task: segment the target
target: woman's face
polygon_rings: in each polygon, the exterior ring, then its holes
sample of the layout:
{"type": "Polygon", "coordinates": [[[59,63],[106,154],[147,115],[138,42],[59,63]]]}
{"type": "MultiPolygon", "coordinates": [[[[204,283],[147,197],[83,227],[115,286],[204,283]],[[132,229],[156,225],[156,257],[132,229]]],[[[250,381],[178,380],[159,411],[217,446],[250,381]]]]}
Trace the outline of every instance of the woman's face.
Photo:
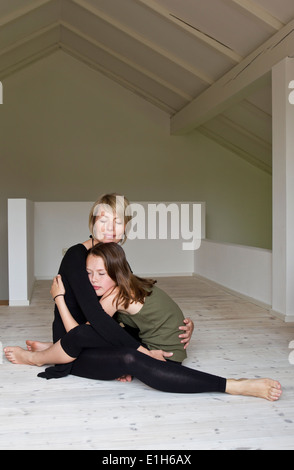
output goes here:
{"type": "Polygon", "coordinates": [[[102,296],[108,291],[116,286],[116,284],[110,277],[107,272],[105,268],[104,262],[102,258],[97,256],[89,255],[86,262],[86,268],[90,282],[95,290],[97,296],[102,296]]]}
{"type": "Polygon", "coordinates": [[[125,229],[124,225],[124,221],[114,212],[110,212],[99,207],[99,211],[93,228],[95,239],[101,242],[107,243],[112,242],[117,243],[123,239],[125,229]]]}

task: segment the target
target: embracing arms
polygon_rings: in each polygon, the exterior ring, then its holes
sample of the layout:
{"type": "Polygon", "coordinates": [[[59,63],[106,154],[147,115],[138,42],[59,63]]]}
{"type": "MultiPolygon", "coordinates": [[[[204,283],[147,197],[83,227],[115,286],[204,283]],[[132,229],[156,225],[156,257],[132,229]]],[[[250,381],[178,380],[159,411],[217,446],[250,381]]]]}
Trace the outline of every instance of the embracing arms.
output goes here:
{"type": "MultiPolygon", "coordinates": [[[[53,279],[53,281],[50,292],[57,306],[65,328],[67,332],[79,325],[76,321],[72,316],[66,304],[64,296],[65,296],[65,290],[60,274],[53,279]]],[[[154,350],[150,351],[141,345],[138,346],[137,351],[141,352],[154,358],[160,360],[165,361],[165,358],[171,357],[174,353],[170,353],[160,350],[154,350]]],[[[109,314],[111,317],[115,312],[109,314]]],[[[114,322],[115,326],[117,324],[114,322]]],[[[89,322],[86,323],[90,324],[89,322]]]]}

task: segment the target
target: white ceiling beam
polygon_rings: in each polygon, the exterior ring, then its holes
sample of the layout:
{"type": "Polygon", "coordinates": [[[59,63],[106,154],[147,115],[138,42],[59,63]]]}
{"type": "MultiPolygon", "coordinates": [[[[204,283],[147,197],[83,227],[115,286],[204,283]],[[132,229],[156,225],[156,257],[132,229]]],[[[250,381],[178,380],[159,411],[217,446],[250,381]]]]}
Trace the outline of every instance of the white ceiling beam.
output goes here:
{"type": "Polygon", "coordinates": [[[158,15],[177,26],[180,29],[193,36],[198,40],[199,40],[203,43],[232,61],[234,63],[238,63],[244,58],[227,46],[226,46],[210,36],[193,27],[193,26],[186,23],[182,20],[173,15],[168,11],[160,6],[152,0],[134,0],[138,3],[151,10],[158,15]]]}
{"type": "Polygon", "coordinates": [[[4,26],[14,21],[18,20],[22,17],[30,14],[47,5],[53,12],[54,8],[56,12],[56,22],[58,18],[60,10],[60,0],[37,0],[34,4],[28,5],[24,5],[20,8],[5,16],[0,19],[0,27],[4,26]]]}
{"type": "Polygon", "coordinates": [[[0,49],[0,59],[1,56],[14,51],[21,47],[29,43],[36,42],[36,43],[45,37],[51,35],[52,40],[52,44],[58,44],[60,39],[60,26],[59,21],[36,31],[29,35],[15,42],[11,45],[7,47],[0,49]]]}
{"type": "Polygon", "coordinates": [[[261,81],[266,79],[266,75],[270,72],[273,66],[285,57],[294,55],[294,20],[293,20],[274,35],[239,64],[232,69],[199,96],[174,115],[171,119],[171,134],[180,134],[189,132],[222,112],[230,106],[248,96],[258,84],[261,81]]]}
{"type": "Polygon", "coordinates": [[[133,39],[162,57],[168,60],[179,67],[193,75],[196,78],[200,80],[207,85],[211,85],[214,81],[213,79],[203,72],[192,66],[180,58],[165,49],[162,48],[152,41],[141,35],[136,32],[123,24],[112,17],[103,12],[96,7],[93,7],[85,2],[84,0],[73,0],[73,3],[77,5],[111,26],[127,35],[129,37],[133,39]]]}
{"type": "Polygon", "coordinates": [[[41,50],[34,53],[31,53],[26,57],[21,56],[20,60],[15,61],[9,66],[4,68],[3,71],[0,67],[0,72],[1,80],[21,70],[45,57],[47,57],[54,53],[60,49],[59,45],[56,43],[46,47],[42,47],[41,50]]]}
{"type": "Polygon", "coordinates": [[[259,20],[263,23],[269,26],[273,29],[277,31],[283,28],[285,25],[276,18],[274,17],[267,11],[251,0],[228,0],[231,4],[236,5],[250,14],[259,20]]]}
{"type": "Polygon", "coordinates": [[[10,46],[0,50],[0,74],[1,78],[4,78],[34,62],[35,62],[41,58],[50,54],[59,49],[60,31],[60,26],[58,22],[47,27],[43,28],[10,46]]]}
{"type": "Polygon", "coordinates": [[[272,169],[271,165],[267,164],[267,163],[260,160],[250,153],[224,138],[220,135],[207,128],[204,126],[200,126],[199,131],[201,134],[214,141],[238,155],[252,165],[271,175],[272,173],[272,169]]]}

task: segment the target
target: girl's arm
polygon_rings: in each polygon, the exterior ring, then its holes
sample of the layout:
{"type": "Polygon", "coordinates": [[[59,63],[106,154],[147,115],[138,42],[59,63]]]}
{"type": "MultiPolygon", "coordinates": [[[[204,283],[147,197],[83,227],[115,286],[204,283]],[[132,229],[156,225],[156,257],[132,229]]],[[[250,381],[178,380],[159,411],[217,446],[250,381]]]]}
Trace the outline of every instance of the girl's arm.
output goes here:
{"type": "Polygon", "coordinates": [[[53,279],[53,281],[50,292],[57,306],[65,328],[66,332],[67,332],[79,325],[74,319],[71,314],[65,302],[64,296],[65,294],[65,290],[60,274],[53,279]]]}

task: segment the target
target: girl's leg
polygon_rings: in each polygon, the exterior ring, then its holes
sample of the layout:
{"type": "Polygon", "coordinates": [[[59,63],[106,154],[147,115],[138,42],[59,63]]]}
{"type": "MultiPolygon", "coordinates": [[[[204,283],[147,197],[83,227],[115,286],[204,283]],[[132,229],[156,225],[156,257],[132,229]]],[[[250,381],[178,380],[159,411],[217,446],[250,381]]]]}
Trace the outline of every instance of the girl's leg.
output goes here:
{"type": "Polygon", "coordinates": [[[46,364],[67,364],[72,362],[76,359],[70,356],[65,352],[61,346],[60,341],[59,341],[44,351],[30,351],[23,349],[19,347],[9,347],[3,348],[7,359],[11,362],[15,364],[20,364],[42,366],[46,364]]]}
{"type": "Polygon", "coordinates": [[[43,342],[32,340],[26,340],[27,348],[30,351],[34,351],[34,352],[38,351],[42,351],[47,349],[53,345],[53,343],[51,342],[43,342]]]}

